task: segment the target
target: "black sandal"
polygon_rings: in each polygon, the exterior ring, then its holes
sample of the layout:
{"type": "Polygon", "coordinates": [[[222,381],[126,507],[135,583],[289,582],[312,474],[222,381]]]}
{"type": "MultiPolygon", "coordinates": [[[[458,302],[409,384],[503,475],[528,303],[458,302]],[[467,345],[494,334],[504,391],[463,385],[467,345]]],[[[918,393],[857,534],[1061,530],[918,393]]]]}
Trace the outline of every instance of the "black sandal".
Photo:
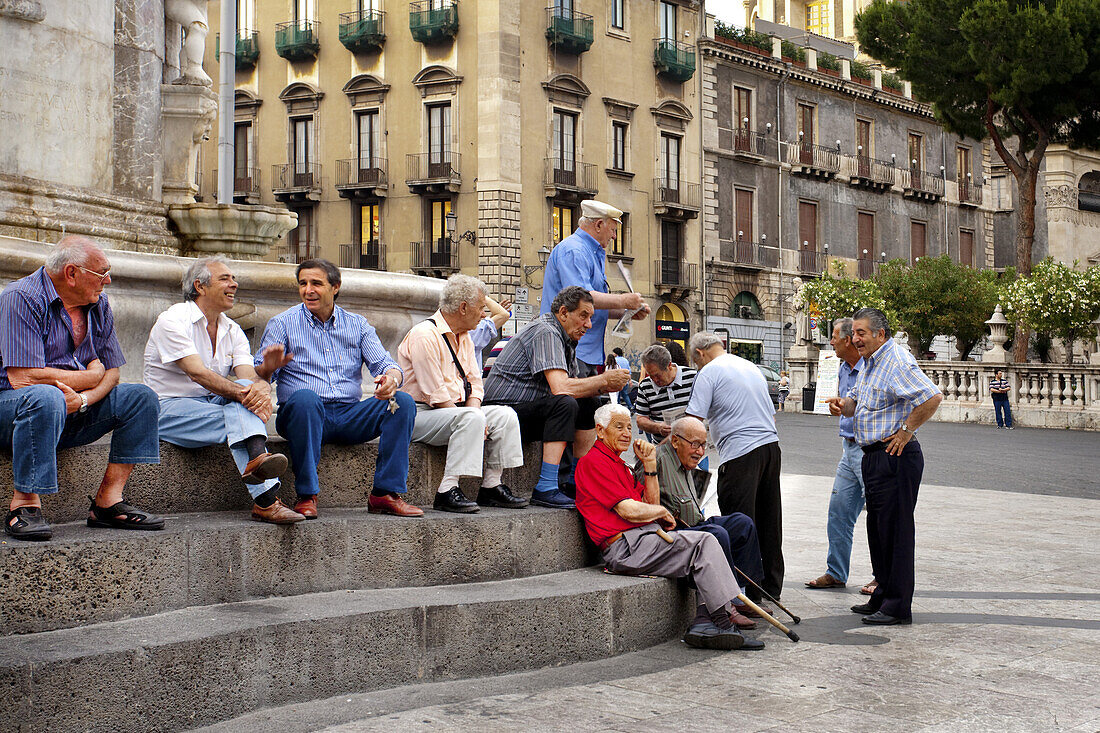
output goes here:
{"type": "Polygon", "coordinates": [[[121,501],[107,508],[99,507],[92,498],[87,523],[88,527],[101,528],[112,528],[142,530],[163,530],[165,521],[161,518],[121,501]]]}
{"type": "Polygon", "coordinates": [[[43,515],[40,507],[23,506],[10,511],[6,516],[5,527],[6,533],[14,538],[23,540],[40,541],[49,540],[52,536],[52,530],[43,515]]]}

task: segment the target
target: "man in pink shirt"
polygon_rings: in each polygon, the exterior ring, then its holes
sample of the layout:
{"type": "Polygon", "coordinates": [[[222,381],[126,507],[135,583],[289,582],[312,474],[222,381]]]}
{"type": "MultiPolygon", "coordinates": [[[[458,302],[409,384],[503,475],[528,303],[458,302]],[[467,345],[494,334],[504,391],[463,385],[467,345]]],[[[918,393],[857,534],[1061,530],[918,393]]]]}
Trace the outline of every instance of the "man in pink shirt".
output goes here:
{"type": "Polygon", "coordinates": [[[413,327],[397,349],[398,364],[405,374],[403,389],[416,401],[418,407],[411,441],[447,446],[446,467],[433,504],[435,509],[461,513],[476,513],[480,506],[519,508],[527,506],[528,500],[513,495],[502,479],[503,469],[523,465],[523,454],[517,415],[510,407],[499,405],[481,406],[484,390],[470,331],[481,321],[488,291],[482,281],[457,273],[449,279],[440,296],[440,308],[431,318],[413,327]],[[482,479],[477,501],[470,501],[457,486],[461,476],[475,476],[482,479]]]}

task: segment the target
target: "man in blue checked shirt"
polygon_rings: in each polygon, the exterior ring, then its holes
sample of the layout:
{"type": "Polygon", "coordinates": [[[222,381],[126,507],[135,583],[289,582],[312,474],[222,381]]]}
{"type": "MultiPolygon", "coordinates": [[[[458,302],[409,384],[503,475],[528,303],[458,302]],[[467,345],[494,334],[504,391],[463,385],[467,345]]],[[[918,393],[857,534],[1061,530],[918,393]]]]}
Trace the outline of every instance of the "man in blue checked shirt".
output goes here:
{"type": "Polygon", "coordinates": [[[875,308],[862,308],[853,315],[853,343],[864,360],[865,368],[848,395],[828,399],[831,414],[854,418],[854,434],[863,451],[861,466],[866,493],[868,538],[873,572],[878,584],[869,601],[852,607],[853,612],[864,615],[864,624],[887,625],[911,623],[914,586],[915,525],[914,513],[924,460],[914,432],[935,413],[942,399],[940,391],[920,369],[912,355],[893,342],[886,314],[875,308]]]}
{"type": "Polygon", "coordinates": [[[406,393],[397,391],[403,382],[403,373],[379,341],[375,329],[362,317],[334,305],[342,282],[339,268],[325,259],[310,259],[299,264],[296,273],[301,303],[270,319],[254,360],[259,378],[275,382],[279,405],[275,429],[287,439],[294,471],[297,500],[294,510],[309,519],[317,518],[318,466],[322,443],[358,444],[380,437],[373,487],[368,503],[369,511],[404,516],[422,516],[423,510],[404,501],[409,467],[408,453],[416,414],[415,401],[406,393]],[[365,363],[374,377],[373,397],[363,399],[362,368],[365,363]]]}

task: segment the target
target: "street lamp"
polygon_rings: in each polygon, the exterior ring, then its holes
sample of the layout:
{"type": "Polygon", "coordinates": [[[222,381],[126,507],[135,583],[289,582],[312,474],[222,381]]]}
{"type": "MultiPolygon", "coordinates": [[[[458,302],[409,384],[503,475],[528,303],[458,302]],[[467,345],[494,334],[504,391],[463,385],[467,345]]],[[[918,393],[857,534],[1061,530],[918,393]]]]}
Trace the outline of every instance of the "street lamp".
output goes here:
{"type": "Polygon", "coordinates": [[[533,273],[545,268],[547,262],[551,252],[550,248],[544,245],[537,251],[538,260],[540,264],[536,265],[527,265],[523,267],[525,280],[529,286],[535,287],[529,278],[533,273]]]}
{"type": "Polygon", "coordinates": [[[472,230],[468,230],[456,237],[457,231],[457,215],[453,212],[448,212],[445,216],[445,227],[448,239],[452,244],[457,244],[459,240],[464,240],[468,241],[472,244],[476,244],[476,233],[472,230]]]}

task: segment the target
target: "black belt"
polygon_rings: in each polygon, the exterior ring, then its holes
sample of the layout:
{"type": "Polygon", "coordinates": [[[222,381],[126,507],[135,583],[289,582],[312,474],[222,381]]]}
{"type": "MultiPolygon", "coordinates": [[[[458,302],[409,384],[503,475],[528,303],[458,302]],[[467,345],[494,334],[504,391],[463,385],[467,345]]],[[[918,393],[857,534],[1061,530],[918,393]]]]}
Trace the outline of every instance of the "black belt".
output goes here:
{"type": "Polygon", "coordinates": [[[888,444],[880,440],[867,445],[860,446],[865,454],[869,454],[880,451],[885,450],[888,444]]]}

